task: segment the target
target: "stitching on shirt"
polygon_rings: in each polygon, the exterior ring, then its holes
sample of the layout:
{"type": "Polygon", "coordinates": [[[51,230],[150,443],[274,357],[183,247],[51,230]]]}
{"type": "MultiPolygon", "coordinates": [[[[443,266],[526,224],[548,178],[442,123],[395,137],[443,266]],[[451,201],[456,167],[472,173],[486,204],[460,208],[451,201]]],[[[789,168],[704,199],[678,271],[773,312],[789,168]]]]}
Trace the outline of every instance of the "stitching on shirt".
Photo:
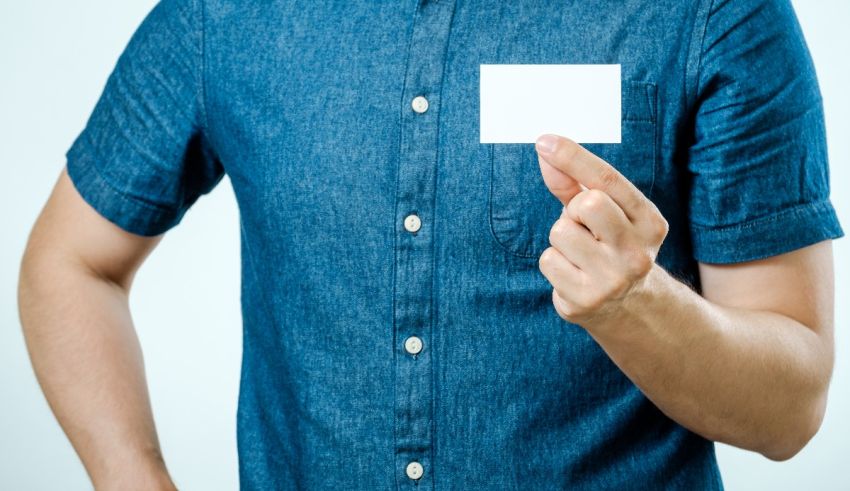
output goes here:
{"type": "Polygon", "coordinates": [[[91,155],[94,157],[90,164],[85,166],[95,172],[95,177],[108,186],[111,191],[144,207],[154,211],[172,214],[179,213],[181,209],[164,205],[150,200],[144,197],[135,195],[123,190],[111,181],[99,167],[97,163],[101,159],[97,149],[93,144],[86,147],[91,151],[91,155]]]}
{"type": "MultiPolygon", "coordinates": [[[[638,109],[627,115],[623,110],[622,122],[646,122],[655,123],[657,118],[657,109],[656,105],[657,93],[657,84],[654,82],[635,79],[624,79],[623,82],[625,89],[623,99],[625,104],[638,99],[642,99],[642,104],[646,105],[646,113],[642,109],[638,109]],[[640,113],[635,116],[634,112],[640,113]]],[[[630,104],[630,107],[634,108],[636,104],[630,104]]]]}
{"type": "MultiPolygon", "coordinates": [[[[688,80],[687,68],[686,70],[685,82],[686,86],[686,101],[687,107],[691,107],[695,103],[699,87],[699,83],[703,58],[704,43],[715,0],[708,0],[705,13],[705,21],[699,34],[699,40],[697,44],[699,47],[696,51],[697,59],[695,68],[691,80],[688,80]]],[[[697,35],[696,23],[699,16],[704,10],[699,7],[694,17],[694,23],[693,34],[691,37],[691,42],[695,41],[694,37],[697,35]]],[[[693,56],[694,47],[689,45],[689,51],[688,60],[693,56]]],[[[704,5],[703,1],[700,5],[704,5]]],[[[686,67],[690,65],[689,62],[686,67]]]]}
{"type": "MultiPolygon", "coordinates": [[[[112,182],[107,178],[107,174],[101,171],[100,173],[104,178],[115,190],[120,192],[139,201],[161,209],[176,212],[182,211],[185,207],[162,203],[156,199],[138,191],[133,193],[126,191],[122,191],[120,187],[112,182]]],[[[163,162],[157,157],[150,155],[150,151],[137,140],[131,137],[124,130],[117,133],[116,138],[123,139],[135,155],[143,159],[156,165],[160,165],[163,162]]],[[[108,159],[102,159],[96,147],[93,152],[97,158],[93,166],[97,167],[99,162],[108,162],[108,159]]]]}
{"type": "Polygon", "coordinates": [[[656,84],[651,84],[650,94],[647,94],[651,101],[651,110],[653,117],[653,123],[652,166],[652,174],[648,191],[647,192],[648,197],[652,202],[655,192],[655,186],[658,175],[661,171],[660,160],[661,129],[660,131],[661,124],[658,114],[658,90],[656,84]]]}
{"type": "Polygon", "coordinates": [[[795,216],[812,212],[821,213],[825,212],[830,202],[828,198],[819,201],[800,204],[786,209],[775,212],[772,214],[756,218],[751,220],[729,225],[717,226],[708,226],[696,224],[692,222],[691,227],[695,231],[719,233],[726,233],[731,231],[751,229],[763,225],[779,221],[789,216],[795,216]]]}
{"type": "Polygon", "coordinates": [[[201,122],[202,128],[205,132],[209,129],[208,114],[206,104],[206,28],[205,30],[206,17],[205,0],[197,0],[200,17],[199,21],[196,21],[196,28],[198,31],[199,47],[199,65],[198,72],[199,88],[198,86],[199,109],[201,113],[201,122]]]}
{"type": "MultiPolygon", "coordinates": [[[[398,252],[398,226],[396,222],[399,211],[399,203],[398,194],[403,154],[404,136],[404,131],[399,131],[399,137],[398,141],[399,155],[397,162],[395,187],[394,192],[394,213],[392,218],[393,254],[393,287],[391,316],[392,326],[392,376],[395,380],[398,361],[398,339],[396,335],[397,327],[396,319],[397,305],[397,274],[398,252]]],[[[406,93],[408,79],[406,71],[410,60],[410,54],[416,22],[419,15],[420,3],[417,1],[408,30],[408,42],[405,55],[404,74],[399,103],[398,122],[399,128],[403,128],[404,111],[405,105],[404,100],[406,93]]],[[[393,383],[392,397],[393,417],[393,447],[391,453],[392,466],[396,489],[400,489],[402,476],[396,466],[396,451],[398,447],[398,417],[396,413],[397,384],[393,383]]]]}
{"type": "Polygon", "coordinates": [[[490,148],[488,153],[489,167],[489,184],[488,209],[487,213],[488,223],[492,238],[501,246],[504,251],[514,256],[527,259],[532,258],[537,258],[539,255],[532,253],[525,253],[521,251],[515,250],[500,239],[494,228],[493,219],[494,174],[494,150],[495,144],[488,144],[490,148]]]}
{"type": "MultiPolygon", "coordinates": [[[[436,417],[437,405],[437,392],[436,388],[437,366],[434,347],[435,331],[438,304],[435,300],[437,293],[436,254],[435,250],[436,236],[432,231],[432,264],[431,268],[432,274],[431,307],[431,349],[430,353],[431,365],[431,385],[432,403],[430,424],[432,433],[431,458],[431,476],[432,488],[436,482],[435,449],[437,445],[436,417]]],[[[439,101],[441,110],[448,62],[448,52],[452,37],[454,20],[457,9],[457,2],[453,2],[451,17],[449,21],[449,28],[443,54],[443,64],[440,85],[439,101]]],[[[440,135],[439,130],[441,126],[439,121],[444,111],[440,110],[437,116],[436,126],[437,130],[437,152],[433,203],[432,230],[436,232],[436,207],[436,198],[439,187],[440,135]]]]}

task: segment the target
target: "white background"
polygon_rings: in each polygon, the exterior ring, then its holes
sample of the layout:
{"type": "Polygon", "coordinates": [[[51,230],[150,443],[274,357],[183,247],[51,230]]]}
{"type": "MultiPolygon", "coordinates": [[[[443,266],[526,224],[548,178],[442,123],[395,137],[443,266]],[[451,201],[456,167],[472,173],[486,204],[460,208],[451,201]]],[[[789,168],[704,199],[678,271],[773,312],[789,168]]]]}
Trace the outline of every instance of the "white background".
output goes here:
{"type": "MultiPolygon", "coordinates": [[[[18,265],[28,232],[64,163],[64,153],[82,128],[118,56],[138,24],[155,2],[151,0],[25,1],[3,0],[0,4],[0,164],[4,169],[0,187],[0,472],[0,488],[18,490],[91,489],[83,469],[48,407],[32,372],[20,330],[15,299],[18,265]]],[[[235,418],[241,351],[241,319],[239,309],[239,237],[237,208],[227,178],[209,195],[201,198],[178,227],[170,231],[137,276],[131,300],[133,316],[143,347],[155,416],[166,460],[176,483],[184,489],[223,490],[238,488],[235,418]]],[[[826,419],[819,434],[796,458],[777,464],[755,454],[717,445],[725,486],[732,490],[850,489],[850,348],[846,328],[850,307],[844,299],[850,298],[850,241],[843,239],[835,242],[837,360],[826,419]]],[[[815,60],[825,101],[834,203],[846,230],[850,233],[850,64],[847,60],[850,49],[850,3],[846,0],[799,0],[794,2],[815,60]]]]}

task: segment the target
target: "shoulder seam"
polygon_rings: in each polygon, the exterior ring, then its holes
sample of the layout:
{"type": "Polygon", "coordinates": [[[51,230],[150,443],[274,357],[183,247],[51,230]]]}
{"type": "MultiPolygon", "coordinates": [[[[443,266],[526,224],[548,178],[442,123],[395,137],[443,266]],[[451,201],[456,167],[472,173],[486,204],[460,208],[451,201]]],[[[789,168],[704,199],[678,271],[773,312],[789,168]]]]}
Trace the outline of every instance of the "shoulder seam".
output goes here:
{"type": "Polygon", "coordinates": [[[201,128],[204,133],[208,132],[209,128],[208,114],[206,104],[206,53],[205,4],[204,0],[193,0],[196,4],[196,28],[198,32],[199,52],[199,65],[198,69],[199,85],[199,103],[201,114],[201,128]]]}
{"type": "Polygon", "coordinates": [[[703,58],[704,44],[711,12],[714,6],[715,0],[703,0],[695,14],[694,25],[688,57],[691,60],[695,55],[696,59],[692,66],[690,61],[687,64],[689,68],[686,83],[686,104],[689,109],[695,104],[697,96],[703,58]],[[702,16],[704,19],[700,30],[697,23],[702,16]]]}

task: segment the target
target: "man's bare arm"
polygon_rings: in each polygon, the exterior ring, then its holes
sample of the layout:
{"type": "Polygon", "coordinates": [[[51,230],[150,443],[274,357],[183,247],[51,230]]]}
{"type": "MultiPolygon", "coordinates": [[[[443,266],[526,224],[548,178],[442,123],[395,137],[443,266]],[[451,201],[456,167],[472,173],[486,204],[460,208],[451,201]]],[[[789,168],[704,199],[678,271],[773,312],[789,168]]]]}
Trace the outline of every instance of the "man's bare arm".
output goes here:
{"type": "Polygon", "coordinates": [[[791,252],[761,260],[731,265],[701,264],[703,297],[666,273],[660,266],[654,266],[645,283],[616,315],[584,325],[611,358],[662,411],[681,424],[707,438],[758,452],[774,460],[785,460],[798,453],[818,430],[823,419],[833,364],[832,287],[832,257],[830,240],[791,252]]]}
{"type": "Polygon", "coordinates": [[[667,223],[654,204],[612,166],[568,139],[557,138],[538,140],[541,170],[548,189],[564,203],[564,211],[550,231],[551,246],[540,256],[540,269],[553,286],[553,304],[560,317],[583,326],[622,370],[667,416],[704,437],[756,451],[774,460],[788,459],[798,452],[817,431],[823,418],[833,363],[833,281],[831,244],[826,241],[766,259],[730,265],[701,265],[703,296],[671,276],[653,261],[667,233],[667,223]]]}
{"type": "Polygon", "coordinates": [[[128,295],[135,272],[163,236],[145,237],[126,232],[100,215],[84,201],[63,169],[49,198],[31,232],[21,264],[18,294],[19,312],[28,351],[38,380],[52,410],[82,461],[96,489],[173,489],[160,449],[151,410],[141,351],[128,306],[128,295]]]}

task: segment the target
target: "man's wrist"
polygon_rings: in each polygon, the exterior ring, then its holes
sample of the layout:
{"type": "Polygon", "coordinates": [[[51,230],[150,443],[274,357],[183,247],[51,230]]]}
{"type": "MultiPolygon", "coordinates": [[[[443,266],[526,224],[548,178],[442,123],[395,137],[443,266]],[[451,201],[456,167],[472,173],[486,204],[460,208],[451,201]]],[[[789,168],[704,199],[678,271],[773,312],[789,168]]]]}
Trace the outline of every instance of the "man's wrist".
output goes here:
{"type": "Polygon", "coordinates": [[[652,324],[650,317],[663,316],[663,312],[670,301],[666,292],[665,284],[672,279],[666,271],[659,265],[655,263],[647,274],[635,283],[623,297],[609,308],[598,314],[590,317],[580,325],[596,338],[620,337],[640,334],[636,328],[641,325],[652,324]]]}

